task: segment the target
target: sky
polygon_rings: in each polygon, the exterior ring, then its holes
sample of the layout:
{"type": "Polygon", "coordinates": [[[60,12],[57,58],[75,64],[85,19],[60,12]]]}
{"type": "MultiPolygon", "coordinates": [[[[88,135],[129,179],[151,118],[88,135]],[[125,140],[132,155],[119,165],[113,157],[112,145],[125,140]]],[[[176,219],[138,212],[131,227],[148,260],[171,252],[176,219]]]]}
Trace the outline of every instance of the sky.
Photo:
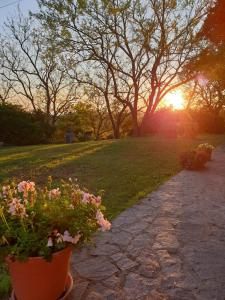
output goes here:
{"type": "Polygon", "coordinates": [[[37,1],[35,0],[0,0],[0,26],[3,25],[7,18],[8,17],[12,16],[13,18],[16,14],[16,13],[18,6],[19,5],[23,14],[25,14],[29,12],[29,10],[35,11],[34,10],[38,8],[37,1]]]}

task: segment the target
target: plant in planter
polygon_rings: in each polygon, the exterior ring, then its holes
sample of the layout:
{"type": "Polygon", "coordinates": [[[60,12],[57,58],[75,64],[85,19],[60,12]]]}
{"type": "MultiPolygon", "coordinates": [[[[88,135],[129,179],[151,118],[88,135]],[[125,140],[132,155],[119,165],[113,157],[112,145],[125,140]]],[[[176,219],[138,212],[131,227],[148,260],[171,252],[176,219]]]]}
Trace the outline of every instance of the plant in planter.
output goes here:
{"type": "Polygon", "coordinates": [[[205,152],[207,156],[207,160],[211,160],[212,151],[215,149],[213,145],[207,143],[203,143],[203,144],[198,145],[196,149],[198,151],[203,151],[205,152]]]}
{"type": "Polygon", "coordinates": [[[206,151],[201,151],[191,150],[193,151],[188,151],[181,154],[180,158],[180,162],[183,168],[189,170],[198,170],[204,168],[206,161],[207,163],[208,158],[206,153],[204,152],[206,151]]]}
{"type": "Polygon", "coordinates": [[[16,299],[21,300],[53,300],[60,299],[64,292],[68,283],[69,263],[73,244],[77,246],[89,240],[94,232],[99,228],[104,231],[110,229],[110,224],[104,217],[102,211],[104,208],[101,204],[101,197],[92,195],[86,191],[81,190],[79,186],[71,180],[67,182],[62,181],[59,187],[54,188],[51,177],[49,177],[47,186],[43,189],[36,187],[34,182],[25,181],[21,182],[17,185],[13,182],[3,186],[1,189],[0,200],[0,250],[4,251],[9,270],[16,299]]]}

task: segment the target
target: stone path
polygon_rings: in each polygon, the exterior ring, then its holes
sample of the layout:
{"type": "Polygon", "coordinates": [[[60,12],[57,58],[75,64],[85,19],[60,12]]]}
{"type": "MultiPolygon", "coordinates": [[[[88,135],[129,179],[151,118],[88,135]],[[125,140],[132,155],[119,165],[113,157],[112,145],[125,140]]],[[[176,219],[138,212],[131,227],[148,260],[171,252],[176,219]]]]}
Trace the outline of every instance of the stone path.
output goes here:
{"type": "Polygon", "coordinates": [[[200,172],[183,171],[163,185],[157,191],[152,193],[138,204],[127,210],[117,217],[114,221],[110,232],[97,234],[95,241],[95,246],[90,246],[74,254],[72,262],[72,270],[75,281],[75,287],[69,300],[100,300],[104,299],[111,300],[162,300],[166,299],[177,300],[225,300],[225,147],[221,147],[214,152],[213,161],[208,163],[206,169],[200,172]]]}

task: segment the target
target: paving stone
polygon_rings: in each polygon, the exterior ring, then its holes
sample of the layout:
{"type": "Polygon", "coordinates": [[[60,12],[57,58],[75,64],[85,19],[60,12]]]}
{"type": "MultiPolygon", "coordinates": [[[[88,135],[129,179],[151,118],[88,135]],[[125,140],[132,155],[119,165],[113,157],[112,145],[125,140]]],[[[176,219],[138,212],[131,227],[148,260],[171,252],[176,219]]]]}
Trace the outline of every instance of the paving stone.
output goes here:
{"type": "Polygon", "coordinates": [[[89,284],[90,283],[86,281],[78,283],[75,280],[74,287],[71,293],[67,299],[68,300],[72,300],[76,299],[77,300],[81,300],[87,289],[89,284]]]}
{"type": "Polygon", "coordinates": [[[158,234],[156,238],[156,242],[154,243],[152,248],[155,250],[158,250],[165,249],[171,253],[176,253],[179,247],[179,244],[177,239],[175,235],[167,232],[163,232],[159,234],[158,234]]]}
{"type": "Polygon", "coordinates": [[[151,234],[145,233],[144,234],[138,235],[132,239],[128,247],[127,248],[127,252],[131,255],[135,257],[137,257],[142,250],[145,249],[150,249],[151,246],[153,241],[152,238],[151,234]]]}
{"type": "Polygon", "coordinates": [[[126,257],[122,258],[122,259],[117,261],[116,264],[119,269],[123,271],[126,270],[136,267],[138,264],[130,259],[126,257]]]}
{"type": "Polygon", "coordinates": [[[104,280],[103,285],[104,285],[110,288],[118,290],[120,288],[121,282],[121,280],[116,276],[114,275],[104,280]]]}
{"type": "Polygon", "coordinates": [[[132,268],[138,265],[136,262],[128,258],[125,254],[121,253],[117,253],[119,254],[115,254],[110,257],[115,261],[115,262],[117,266],[120,270],[127,270],[132,268]]]}
{"type": "Polygon", "coordinates": [[[96,247],[92,247],[91,251],[90,249],[90,254],[93,255],[102,255],[109,256],[120,251],[119,248],[114,245],[106,244],[100,245],[102,244],[98,245],[98,243],[96,247]]]}
{"type": "Polygon", "coordinates": [[[130,233],[123,231],[119,231],[121,232],[114,233],[114,234],[111,239],[110,242],[112,244],[119,245],[117,246],[124,247],[128,245],[132,239],[132,235],[130,233]]]}
{"type": "Polygon", "coordinates": [[[91,284],[93,285],[90,288],[89,298],[90,296],[91,295],[95,295],[93,296],[100,298],[98,299],[116,300],[118,299],[117,294],[117,292],[112,289],[108,288],[107,288],[100,283],[96,283],[98,284],[91,284]]]}
{"type": "Polygon", "coordinates": [[[146,222],[141,221],[143,222],[138,222],[138,223],[127,226],[123,226],[121,229],[128,232],[132,234],[137,234],[145,230],[145,229],[150,225],[146,222]]]}
{"type": "Polygon", "coordinates": [[[139,299],[140,298],[146,296],[157,286],[158,282],[158,281],[155,280],[155,281],[147,279],[137,274],[131,273],[129,273],[126,278],[124,285],[124,290],[126,294],[126,298],[129,300],[139,299]]]}
{"type": "MultiPolygon", "coordinates": [[[[86,298],[86,300],[105,300],[103,296],[104,295],[99,294],[101,293],[92,292],[94,291],[90,292],[86,298]]],[[[76,298],[73,299],[76,300],[76,298]]]]}
{"type": "MultiPolygon", "coordinates": [[[[150,294],[145,297],[144,296],[144,300],[168,300],[168,296],[164,295],[164,294],[157,292],[159,291],[153,290],[150,294]]],[[[191,300],[190,298],[189,300],[191,300]]]]}
{"type": "Polygon", "coordinates": [[[80,275],[81,276],[88,279],[101,280],[102,280],[109,277],[117,272],[118,270],[114,265],[107,260],[101,257],[96,257],[98,258],[91,258],[83,262],[76,264],[75,268],[80,275]]]}
{"type": "Polygon", "coordinates": [[[138,273],[143,276],[146,277],[150,278],[154,278],[159,270],[159,265],[156,261],[152,261],[151,263],[146,264],[142,264],[138,270],[138,273]]]}

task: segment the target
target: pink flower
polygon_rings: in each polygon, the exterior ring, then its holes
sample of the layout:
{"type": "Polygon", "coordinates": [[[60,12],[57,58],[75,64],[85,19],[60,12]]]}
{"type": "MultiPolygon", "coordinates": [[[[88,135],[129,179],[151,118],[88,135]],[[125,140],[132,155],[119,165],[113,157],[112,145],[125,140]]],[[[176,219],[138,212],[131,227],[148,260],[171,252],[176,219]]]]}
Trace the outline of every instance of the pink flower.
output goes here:
{"type": "Polygon", "coordinates": [[[97,223],[101,226],[101,230],[104,231],[110,230],[111,226],[111,224],[108,220],[104,219],[104,217],[101,211],[99,210],[97,210],[96,215],[97,223]]]}
{"type": "Polygon", "coordinates": [[[23,181],[19,183],[18,186],[18,191],[21,193],[23,193],[28,194],[26,193],[30,191],[33,192],[35,191],[35,183],[33,182],[27,181],[23,181]]]}
{"type": "Polygon", "coordinates": [[[91,201],[89,199],[91,195],[88,193],[87,192],[83,192],[83,197],[81,201],[83,204],[87,204],[91,201]]]}
{"type": "Polygon", "coordinates": [[[83,192],[83,197],[81,201],[82,203],[86,204],[91,203],[97,206],[97,207],[100,206],[101,202],[101,197],[99,196],[95,197],[95,196],[86,192],[83,192]]]}
{"type": "Polygon", "coordinates": [[[8,210],[11,215],[16,216],[21,216],[19,217],[23,218],[27,216],[25,206],[19,201],[21,200],[17,198],[13,198],[9,204],[9,210],[8,210]]]}
{"type": "Polygon", "coordinates": [[[101,204],[101,197],[99,196],[95,197],[94,198],[93,204],[94,203],[98,208],[101,204]]]}
{"type": "Polygon", "coordinates": [[[61,193],[58,187],[57,189],[53,189],[50,191],[49,192],[49,198],[51,199],[52,198],[56,198],[60,197],[61,193]]]}

